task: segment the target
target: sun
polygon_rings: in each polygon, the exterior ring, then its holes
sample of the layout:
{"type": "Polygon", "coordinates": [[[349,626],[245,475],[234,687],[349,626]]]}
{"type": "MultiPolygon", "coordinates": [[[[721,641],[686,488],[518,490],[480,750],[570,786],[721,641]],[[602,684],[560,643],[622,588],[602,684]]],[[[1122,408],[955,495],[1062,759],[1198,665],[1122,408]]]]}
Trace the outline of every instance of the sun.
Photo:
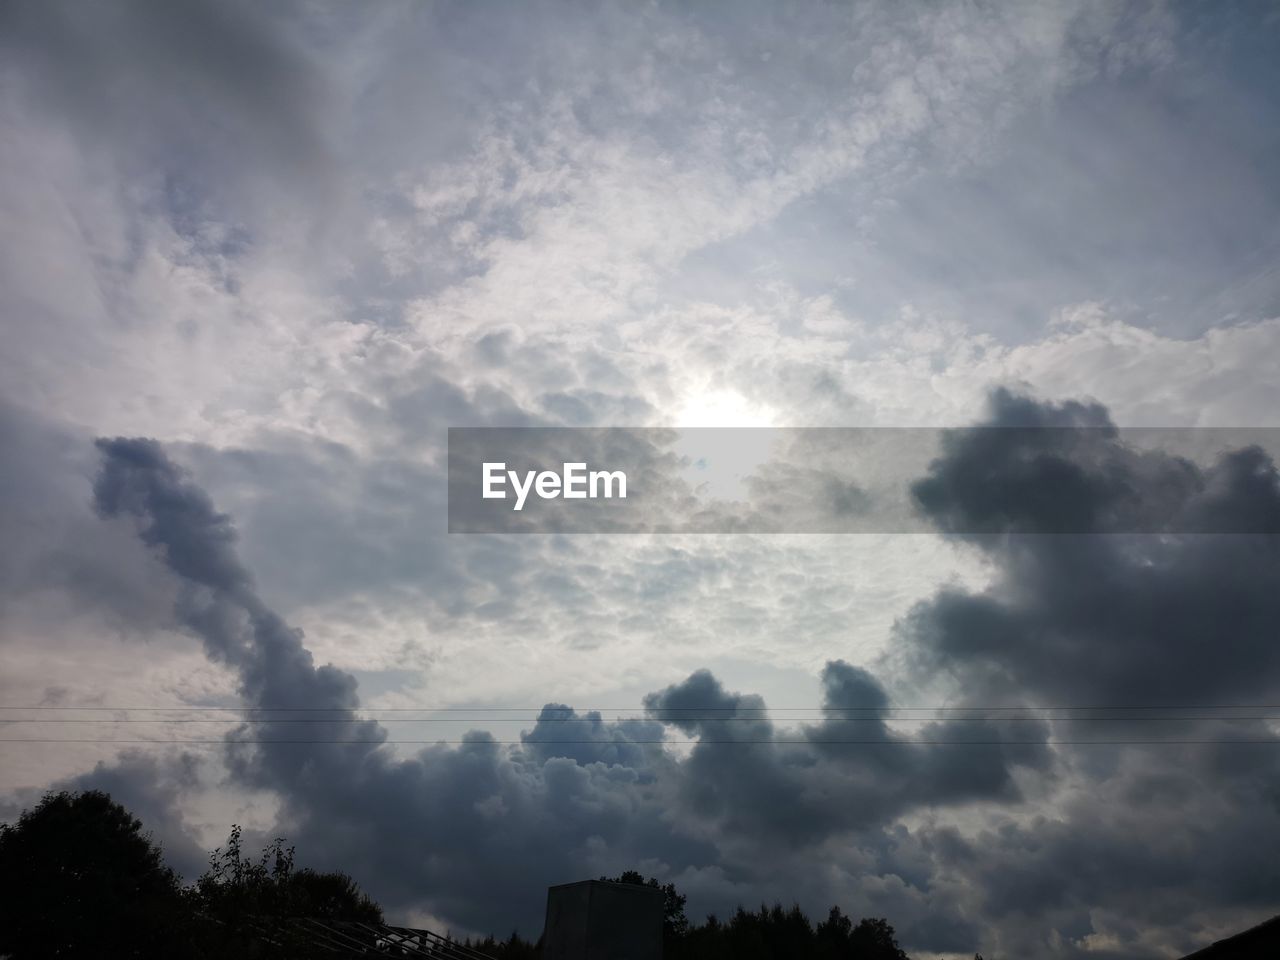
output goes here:
{"type": "Polygon", "coordinates": [[[690,395],[681,408],[674,425],[681,428],[720,428],[769,427],[774,425],[772,409],[765,405],[753,403],[736,391],[727,389],[701,391],[690,395]]]}
{"type": "Polygon", "coordinates": [[[683,473],[695,494],[716,499],[745,500],[748,495],[748,479],[761,465],[769,460],[777,437],[774,427],[774,410],[762,404],[754,404],[741,394],[732,390],[710,390],[691,395],[681,409],[676,421],[680,436],[674,448],[687,463],[683,473]]]}

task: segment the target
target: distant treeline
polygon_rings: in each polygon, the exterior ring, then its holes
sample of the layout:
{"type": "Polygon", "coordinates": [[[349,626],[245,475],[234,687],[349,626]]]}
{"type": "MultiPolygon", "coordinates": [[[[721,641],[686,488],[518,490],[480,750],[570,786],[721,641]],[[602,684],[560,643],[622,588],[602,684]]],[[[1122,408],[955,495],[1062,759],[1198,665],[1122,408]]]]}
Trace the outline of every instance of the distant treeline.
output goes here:
{"type": "MultiPolygon", "coordinates": [[[[855,924],[836,907],[832,907],[828,917],[816,925],[796,906],[786,909],[776,903],[773,907],[762,905],[757,912],[739,907],[728,920],[722,921],[712,914],[703,925],[691,925],[678,937],[666,936],[664,943],[664,960],[883,960],[907,960],[907,956],[897,944],[892,926],[882,919],[864,919],[855,924]]],[[[463,943],[500,960],[536,960],[541,957],[540,943],[530,942],[513,933],[505,941],[490,937],[463,943]]]]}
{"type": "MultiPolygon", "coordinates": [[[[0,825],[0,956],[17,960],[56,957],[190,958],[198,960],[268,956],[282,960],[312,956],[312,950],[291,931],[290,918],[306,917],[328,921],[381,924],[382,911],[347,874],[295,868],[293,848],[276,839],[254,858],[243,852],[240,827],[233,827],[226,845],[211,853],[208,870],[193,884],[183,887],[137,819],[103,792],[50,793],[12,824],[0,825]]],[[[836,907],[816,925],[798,907],[762,906],[756,911],[740,908],[724,922],[710,915],[703,924],[690,924],[684,912],[686,898],[673,887],[628,871],[613,881],[653,886],[665,893],[664,960],[804,960],[906,960],[891,927],[884,919],[864,919],[855,924],[836,907]]],[[[512,934],[504,941],[491,937],[463,942],[499,960],[532,960],[541,956],[540,944],[512,934]]]]}
{"type": "MultiPolygon", "coordinates": [[[[909,960],[897,942],[893,927],[885,919],[862,919],[856,924],[834,905],[824,920],[814,924],[797,904],[790,907],[761,905],[758,911],[740,907],[724,922],[712,914],[701,925],[690,924],[685,913],[686,898],[670,883],[664,884],[631,870],[617,877],[600,877],[615,882],[649,885],[664,892],[664,960],[909,960]]],[[[463,943],[500,960],[533,960],[540,957],[540,943],[526,941],[513,932],[506,940],[487,938],[463,943]]]]}

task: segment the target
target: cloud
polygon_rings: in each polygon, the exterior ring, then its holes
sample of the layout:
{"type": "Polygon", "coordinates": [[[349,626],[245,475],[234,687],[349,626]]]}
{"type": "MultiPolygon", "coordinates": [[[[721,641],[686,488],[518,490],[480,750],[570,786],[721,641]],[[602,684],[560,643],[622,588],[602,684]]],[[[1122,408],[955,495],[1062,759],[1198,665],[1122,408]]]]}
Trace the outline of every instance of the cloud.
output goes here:
{"type": "MultiPolygon", "coordinates": [[[[289,834],[321,860],[342,863],[396,905],[416,905],[474,928],[509,920],[492,906],[495,876],[505,905],[529,928],[535,925],[542,887],[554,880],[657,858],[672,871],[726,866],[718,843],[752,837],[753,855],[732,864],[739,875],[758,875],[760,850],[816,845],[835,835],[870,829],[911,807],[1018,798],[1008,766],[1046,767],[1045,750],[1027,748],[1026,730],[1008,752],[990,751],[979,764],[954,762],[946,746],[916,746],[889,732],[882,721],[866,729],[841,715],[846,708],[887,706],[886,694],[868,673],[838,661],[825,668],[827,720],[789,738],[776,731],[760,697],[730,694],[705,670],[645,699],[650,718],[605,722],[597,711],[581,716],[565,705],[546,705],[518,749],[509,749],[484,732],[469,732],[455,749],[441,743],[405,759],[386,748],[387,731],[375,721],[360,719],[354,677],[331,666],[316,666],[300,632],[289,627],[262,602],[238,557],[231,522],[153,440],[99,440],[104,465],[94,485],[95,507],[106,517],[127,516],[183,585],[175,612],[182,626],[202,639],[209,656],[234,668],[246,705],[263,712],[227,735],[227,760],[237,780],[279,793],[289,834]],[[661,747],[666,726],[699,741],[684,760],[661,747]],[[301,707],[314,712],[302,744],[295,721],[279,711],[301,707]]],[[[926,730],[948,738],[954,733],[944,722],[926,730]]],[[[978,735],[1004,737],[993,724],[978,735]]]]}
{"type": "MultiPolygon", "coordinates": [[[[320,709],[302,738],[354,742],[292,743],[300,728],[278,712],[227,733],[224,758],[235,784],[280,798],[279,824],[318,865],[340,866],[360,874],[395,910],[422,910],[471,930],[517,921],[530,933],[538,927],[543,885],[642,863],[694,891],[696,908],[726,910],[739,900],[795,895],[816,910],[827,900],[894,913],[907,941],[920,949],[967,949],[975,909],[998,944],[1047,950],[1034,917],[1049,915],[1066,954],[1095,938],[1147,949],[1158,925],[1173,924],[1159,944],[1189,944],[1214,905],[1245,918],[1267,884],[1267,864],[1248,860],[1227,890],[1170,884],[1168,902],[1202,903],[1186,924],[1128,902],[1117,879],[1191,870],[1207,845],[1241,843],[1213,824],[1243,819],[1262,833],[1272,828],[1271,761],[1258,765],[1257,724],[1207,719],[1159,729],[1211,742],[1168,755],[1169,747],[1075,747],[1073,739],[1134,737],[1133,723],[1077,720],[939,719],[907,724],[893,710],[883,677],[939,691],[958,706],[1015,702],[1087,705],[1201,702],[1247,690],[1265,701],[1273,672],[1265,640],[1276,573],[1270,537],[1229,535],[968,536],[962,541],[985,556],[997,574],[986,589],[944,588],[899,623],[896,648],[874,673],[837,659],[822,669],[822,719],[791,724],[770,718],[763,697],[733,692],[705,669],[645,697],[645,718],[615,721],[562,704],[548,704],[515,744],[480,731],[406,755],[383,725],[361,717],[356,680],[348,671],[316,664],[303,637],[266,604],[242,559],[233,522],[154,440],[99,440],[102,466],[93,484],[94,507],[107,520],[128,522],[173,579],[176,622],[235,676],[246,706],[320,709]],[[1115,895],[1099,910],[1082,848],[1108,855],[1115,895]],[[1165,861],[1143,855],[1154,835],[1189,820],[1200,825],[1165,861]],[[1118,813],[1099,817],[1087,796],[1108,798],[1118,813]],[[1221,657],[1206,658],[1202,632],[1208,624],[1221,657]],[[821,879],[807,876],[816,857],[833,865],[821,879]],[[688,751],[662,746],[661,739],[694,739],[688,751]],[[493,909],[494,875],[505,905],[493,909]]],[[[1205,467],[1155,451],[1138,457],[1120,443],[1103,407],[1046,404],[998,391],[984,429],[959,432],[924,479],[938,496],[925,499],[937,522],[990,509],[983,485],[967,482],[972,462],[1017,480],[1028,449],[1089,472],[1102,465],[1138,498],[1167,494],[1249,516],[1274,509],[1275,480],[1261,452],[1230,453],[1205,467]],[[1014,428],[1088,423],[1090,441],[1043,447],[1043,434],[1014,428]]],[[[186,864],[197,847],[182,811],[184,761],[126,759],[99,766],[87,780],[137,799],[186,864]]],[[[1111,485],[1071,487],[1084,508],[1108,503],[1111,485]]]]}
{"type": "Polygon", "coordinates": [[[104,9],[82,9],[73,5],[18,2],[5,5],[4,45],[10,57],[9,72],[26,96],[71,124],[86,148],[101,150],[131,176],[158,166],[170,171],[168,201],[174,220],[199,221],[211,192],[223,203],[239,203],[246,188],[263,195],[257,184],[265,177],[276,196],[306,182],[309,192],[333,184],[321,108],[326,105],[325,82],[314,61],[287,37],[270,15],[250,4],[197,2],[157,11],[142,3],[126,2],[104,9]]]}
{"type": "Polygon", "coordinates": [[[144,828],[163,851],[167,863],[182,877],[193,879],[203,872],[208,862],[208,852],[197,840],[184,810],[189,796],[200,788],[201,761],[192,754],[180,754],[166,758],[158,758],[136,751],[126,751],[111,763],[98,762],[92,770],[54,785],[52,789],[83,790],[102,790],[123,805],[144,824],[144,828]]]}
{"type": "MultiPolygon", "coordinates": [[[[481,894],[497,881],[527,927],[532,924],[540,887],[569,870],[591,837],[618,838],[660,824],[658,809],[636,811],[641,799],[630,794],[638,776],[634,768],[596,763],[585,765],[542,749],[537,726],[529,738],[537,762],[510,753],[484,732],[469,733],[460,748],[432,747],[411,760],[399,760],[379,746],[387,734],[375,721],[357,721],[354,678],[330,666],[316,667],[300,636],[263,605],[232,549],[233,534],[227,520],[153,442],[138,440],[100,441],[105,463],[95,487],[95,503],[103,514],[136,516],[141,538],[159,551],[185,585],[176,616],[203,641],[210,656],[229,663],[237,671],[246,703],[258,708],[305,707],[324,720],[306,731],[311,744],[280,742],[297,737],[297,727],[283,718],[244,728],[228,736],[228,757],[235,775],[245,782],[279,791],[285,803],[284,817],[300,846],[368,877],[373,889],[397,903],[423,903],[474,927],[499,920],[481,894]]],[[[626,726],[617,731],[624,747],[626,726]]]]}
{"type": "Polygon", "coordinates": [[[975,702],[998,702],[1011,695],[1071,705],[1154,705],[1268,699],[1277,665],[1268,633],[1280,612],[1273,590],[1279,557],[1273,534],[1212,532],[1132,535],[1131,513],[1155,507],[1191,516],[1209,532],[1246,520],[1268,530],[1280,506],[1280,481],[1271,458],[1258,447],[1225,452],[1207,469],[1160,451],[1138,453],[1125,444],[1099,405],[1042,405],[1000,390],[993,395],[990,426],[1005,428],[954,433],[952,447],[915,486],[916,497],[940,528],[994,532],[966,536],[999,570],[996,582],[984,593],[948,591],[913,611],[906,634],[919,670],[941,669],[952,673],[975,702]],[[1011,523],[1032,534],[1000,535],[1011,523]]]}
{"type": "Polygon", "coordinates": [[[947,432],[941,437],[945,454],[932,464],[927,476],[910,484],[912,497],[941,531],[963,534],[1030,533],[1034,534],[1209,533],[1280,533],[1280,477],[1264,444],[1274,445],[1275,431],[1117,430],[1101,404],[1070,402],[1055,406],[1039,404],[1001,388],[991,394],[992,420],[981,428],[947,432]],[[1216,461],[1204,469],[1187,458],[1153,446],[1173,447],[1188,440],[1215,447],[1216,461]]]}
{"type": "Polygon", "coordinates": [[[709,671],[698,671],[683,682],[646,697],[646,710],[699,740],[682,767],[681,786],[693,814],[715,821],[726,833],[755,836],[763,843],[810,844],[830,836],[881,824],[917,806],[941,807],[976,799],[1013,801],[1019,797],[1009,772],[1012,765],[1046,768],[1049,753],[1035,748],[1036,728],[1012,736],[993,722],[977,729],[941,722],[928,725],[908,736],[889,729],[888,699],[879,682],[865,670],[834,660],[822,670],[824,722],[804,728],[804,739],[796,744],[794,732],[776,730],[762,697],[727,693],[709,671]],[[1012,739],[1016,745],[971,756],[957,755],[949,741],[955,739],[1012,739]],[[912,742],[929,739],[944,741],[939,747],[912,742]]]}
{"type": "Polygon", "coordinates": [[[1057,704],[1051,733],[1073,786],[1061,810],[1031,819],[1007,819],[980,835],[941,848],[939,867],[971,878],[999,928],[1002,951],[1034,953],[1052,949],[1052,930],[1065,939],[1056,950],[1117,956],[1184,949],[1189,935],[1218,915],[1255,916],[1271,907],[1262,891],[1275,884],[1275,866],[1251,853],[1244,836],[1272,835],[1280,826],[1272,785],[1277,772],[1275,725],[1253,719],[1278,693],[1274,642],[1280,557],[1274,534],[1183,533],[1134,535],[1110,531],[1118,510],[1173,497],[1188,509],[1264,522],[1274,514],[1280,493],[1274,462],[1256,447],[1227,452],[1206,468],[1156,450],[1140,455],[1126,447],[1099,405],[1040,403],[998,390],[986,425],[1009,429],[962,432],[915,490],[940,527],[976,527],[998,514],[1053,531],[1063,515],[1091,518],[1089,534],[973,534],[963,538],[992,564],[996,575],[983,591],[943,589],[899,622],[894,660],[922,678],[945,677],[958,705],[1057,704]],[[1057,464],[1045,476],[1073,478],[1069,483],[1033,483],[1027,464],[1057,464]],[[1117,746],[1074,746],[1076,741],[1120,740],[1117,746]]]}
{"type": "MultiPolygon", "coordinates": [[[[0,313],[3,317],[0,608],[12,703],[262,703],[310,698],[333,709],[331,731],[371,742],[306,746],[247,742],[299,731],[275,720],[233,734],[228,793],[281,796],[281,824],[308,850],[379,884],[389,903],[428,905],[457,924],[538,926],[541,884],[636,866],[679,881],[697,911],[773,897],[890,916],[914,948],[1011,954],[1176,952],[1255,918],[1269,875],[1255,853],[1272,834],[1269,745],[1076,748],[1064,740],[1131,732],[1135,724],[902,722],[880,703],[1133,696],[1268,695],[1274,559],[1265,539],[1097,535],[1096,543],[972,537],[449,538],[442,531],[446,425],[670,425],[684,411],[726,395],[784,425],[968,425],[990,384],[1009,383],[1077,405],[1016,401],[1023,415],[1157,426],[1267,424],[1280,406],[1274,261],[1274,32],[1259,13],[1189,17],[1163,4],[1078,3],[1030,6],[616,6],[592,12],[390,3],[338,11],[309,7],[6,4],[2,17],[0,313]],[[364,725],[360,707],[554,702],[517,724],[418,752],[385,743],[406,727],[364,725]],[[600,700],[631,706],[655,697],[712,696],[734,722],[616,721],[600,700]],[[759,723],[753,704],[859,703],[863,719],[759,723]],[[97,465],[89,436],[156,436],[102,445],[101,521],[87,508],[97,465]],[[908,745],[919,738],[1000,740],[997,746],[908,745]],[[639,742],[700,735],[688,750],[639,742]],[[741,786],[735,793],[693,773],[705,768],[741,786]],[[787,806],[752,803],[752,783],[787,806]],[[768,743],[720,743],[753,729],[768,743]]],[[[1273,468],[1257,450],[1208,461],[1136,455],[1103,437],[1080,448],[959,445],[925,479],[935,524],[1081,521],[1105,530],[1143,504],[1183,511],[1189,528],[1237,529],[1274,515],[1273,468]],[[1018,457],[1034,452],[1066,471],[1050,502],[1021,496],[1043,486],[1018,457]]],[[[162,822],[226,824],[209,783],[177,788],[181,768],[129,760],[98,772],[162,822]]],[[[12,785],[59,783],[103,755],[63,744],[4,765],[12,785]]],[[[1189,737],[1260,736],[1259,725],[1208,721],[1183,726],[1189,737]]],[[[804,474],[833,506],[865,507],[859,493],[804,474]]]]}

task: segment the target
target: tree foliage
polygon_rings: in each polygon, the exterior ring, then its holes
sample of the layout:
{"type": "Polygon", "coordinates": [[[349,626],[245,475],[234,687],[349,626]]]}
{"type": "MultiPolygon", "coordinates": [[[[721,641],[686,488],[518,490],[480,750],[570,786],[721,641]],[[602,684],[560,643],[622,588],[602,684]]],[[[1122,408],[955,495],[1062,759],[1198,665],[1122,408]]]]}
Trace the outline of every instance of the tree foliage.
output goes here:
{"type": "Polygon", "coordinates": [[[600,879],[651,886],[664,892],[664,957],[668,960],[787,960],[791,958],[813,958],[817,960],[906,960],[906,955],[898,945],[893,927],[885,919],[863,919],[856,924],[835,905],[826,918],[815,926],[797,904],[785,909],[781,904],[763,905],[756,912],[740,907],[726,923],[712,914],[703,925],[690,925],[685,913],[686,897],[671,883],[665,884],[634,871],[627,871],[617,877],[600,879]]]}
{"type": "Polygon", "coordinates": [[[105,956],[128,958],[169,957],[180,948],[178,921],[184,913],[178,880],[163,862],[161,850],[143,833],[141,823],[104,792],[62,792],[46,795],[35,807],[22,813],[16,823],[0,826],[0,953],[21,960],[28,958],[105,956]]]}
{"type": "Polygon", "coordinates": [[[542,941],[532,942],[522,939],[517,931],[513,931],[506,940],[500,940],[491,935],[481,939],[464,941],[464,945],[480,952],[496,960],[538,960],[541,956],[542,941]]]}
{"type": "Polygon", "coordinates": [[[667,960],[731,960],[782,960],[786,958],[812,958],[816,960],[906,960],[906,956],[897,943],[893,928],[884,919],[864,919],[855,925],[837,906],[832,907],[827,918],[814,926],[797,904],[785,909],[781,904],[762,905],[757,912],[740,907],[726,923],[711,915],[704,924],[692,927],[674,950],[667,953],[667,960]]]}
{"type": "MultiPolygon", "coordinates": [[[[294,850],[278,838],[254,858],[244,855],[240,827],[233,826],[227,844],[211,853],[209,869],[190,887],[183,890],[176,875],[164,864],[161,850],[142,830],[141,823],[104,792],[64,792],[48,794],[33,808],[22,813],[15,824],[0,825],[0,955],[17,960],[56,958],[222,958],[264,955],[261,931],[275,929],[286,919],[300,917],[381,923],[382,911],[348,875],[294,868],[294,850]]],[[[271,957],[311,956],[304,948],[293,949],[286,935],[271,946],[271,957]]]]}
{"type": "Polygon", "coordinates": [[[350,920],[373,924],[382,923],[382,909],[361,891],[352,878],[341,872],[320,873],[310,869],[294,869],[294,847],[286,847],[283,838],[277,838],[265,847],[256,860],[243,853],[241,827],[233,825],[226,845],[212,852],[208,869],[188,892],[189,898],[208,915],[221,919],[250,915],[275,918],[306,917],[334,920],[350,920]]]}

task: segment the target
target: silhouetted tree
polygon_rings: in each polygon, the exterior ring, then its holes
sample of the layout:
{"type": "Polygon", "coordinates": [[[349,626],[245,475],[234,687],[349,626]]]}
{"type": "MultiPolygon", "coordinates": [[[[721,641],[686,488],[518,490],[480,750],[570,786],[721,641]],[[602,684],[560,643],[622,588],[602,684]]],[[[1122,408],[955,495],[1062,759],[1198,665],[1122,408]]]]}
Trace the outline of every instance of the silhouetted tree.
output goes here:
{"type": "Polygon", "coordinates": [[[318,872],[310,868],[304,868],[292,874],[288,882],[287,906],[301,915],[320,919],[351,920],[371,924],[380,924],[383,920],[382,908],[362,891],[354,879],[342,872],[318,872]]]}
{"type": "Polygon", "coordinates": [[[838,906],[833,905],[830,910],[827,919],[819,923],[815,931],[816,956],[822,960],[841,960],[849,954],[850,946],[850,937],[853,927],[852,920],[843,913],[838,906]]]}
{"type": "Polygon", "coordinates": [[[739,907],[726,924],[711,914],[703,925],[692,925],[665,955],[668,960],[851,960],[906,960],[906,956],[898,946],[892,926],[882,919],[864,919],[856,925],[837,907],[832,907],[826,919],[814,927],[799,906],[788,907],[762,905],[757,912],[739,907]]]}
{"type": "Polygon", "coordinates": [[[469,939],[463,944],[497,960],[537,960],[541,955],[541,940],[535,943],[522,939],[514,930],[506,941],[499,941],[491,935],[483,939],[473,942],[469,939]]]}
{"type": "Polygon", "coordinates": [[[256,956],[269,940],[272,958],[310,958],[314,952],[306,938],[288,923],[297,918],[361,921],[372,924],[382,923],[382,909],[361,891],[355,881],[344,873],[321,873],[310,869],[294,870],[294,847],[287,847],[280,837],[268,844],[257,858],[247,857],[243,851],[241,827],[233,825],[226,845],[212,851],[209,868],[186,893],[200,931],[201,957],[256,956]]]}
{"type": "Polygon", "coordinates": [[[0,954],[19,960],[28,958],[75,957],[165,958],[183,954],[184,911],[177,878],[163,862],[161,851],[142,830],[140,822],[102,791],[63,792],[46,795],[35,807],[22,813],[16,823],[0,826],[0,954]]]}
{"type": "Polygon", "coordinates": [[[898,945],[893,927],[884,918],[864,918],[854,928],[849,938],[853,949],[853,955],[862,960],[908,960],[907,956],[898,945]]]}
{"type": "Polygon", "coordinates": [[[285,847],[283,839],[277,838],[265,847],[257,860],[243,854],[241,828],[234,824],[225,847],[219,847],[210,856],[210,868],[199,878],[189,894],[201,910],[219,918],[250,916],[266,918],[303,917],[358,921],[373,924],[382,923],[382,909],[362,892],[352,877],[340,872],[321,873],[310,869],[294,870],[294,847],[285,847]]]}
{"type": "Polygon", "coordinates": [[[312,956],[313,951],[289,930],[288,920],[300,917],[380,923],[383,912],[346,874],[294,869],[293,849],[276,839],[254,860],[243,855],[240,827],[233,827],[227,845],[212,852],[209,870],[191,887],[183,891],[174,873],[163,863],[161,850],[142,831],[140,822],[103,792],[49,794],[12,824],[0,826],[0,956],[20,960],[52,958],[217,958],[270,956],[282,960],[312,956]]]}

